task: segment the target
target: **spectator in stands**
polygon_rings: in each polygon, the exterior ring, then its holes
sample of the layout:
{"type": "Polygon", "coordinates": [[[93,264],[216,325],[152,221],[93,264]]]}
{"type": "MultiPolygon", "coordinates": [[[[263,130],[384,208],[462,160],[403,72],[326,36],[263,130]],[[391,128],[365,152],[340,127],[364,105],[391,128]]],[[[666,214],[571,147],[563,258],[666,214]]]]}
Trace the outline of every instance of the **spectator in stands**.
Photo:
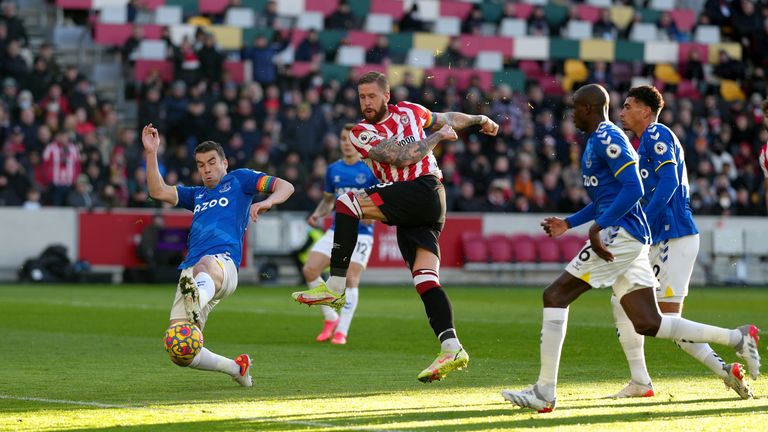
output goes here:
{"type": "Polygon", "coordinates": [[[94,193],[89,177],[85,174],[80,174],[77,179],[74,189],[70,190],[66,199],[66,205],[72,207],[91,209],[95,207],[100,207],[100,202],[98,198],[94,193]]]}
{"type": "Polygon", "coordinates": [[[380,35],[376,40],[375,44],[366,54],[366,64],[377,64],[385,66],[389,66],[391,62],[391,55],[389,47],[389,39],[384,35],[380,35]]]}
{"type": "Polygon", "coordinates": [[[270,0],[266,4],[263,13],[256,16],[256,24],[255,22],[257,28],[265,28],[267,29],[276,28],[276,22],[278,21],[277,6],[275,1],[270,0]]]}
{"type": "MultiPolygon", "coordinates": [[[[470,59],[463,55],[461,51],[461,40],[457,37],[452,37],[446,50],[435,57],[435,64],[442,67],[461,68],[469,67],[471,63],[470,59]]],[[[413,98],[408,100],[414,100],[413,98]]]]}
{"type": "Polygon", "coordinates": [[[600,17],[593,25],[593,31],[594,37],[598,39],[613,40],[618,39],[619,32],[611,17],[610,9],[606,8],[601,10],[600,17]]]}
{"type": "Polygon", "coordinates": [[[482,27],[485,23],[485,21],[482,10],[479,4],[474,4],[471,9],[468,17],[463,20],[461,28],[461,34],[468,34],[477,35],[481,33],[482,27]]]}
{"type": "Polygon", "coordinates": [[[189,85],[192,85],[198,81],[200,77],[200,68],[201,64],[192,42],[188,37],[184,37],[179,47],[174,56],[174,67],[175,77],[185,82],[189,85]]]}
{"type": "Polygon", "coordinates": [[[223,68],[225,57],[223,53],[216,47],[216,41],[214,35],[210,33],[205,33],[203,37],[203,45],[197,51],[197,56],[200,62],[200,71],[203,79],[207,79],[210,83],[221,81],[223,68]]]}
{"type": "Polygon", "coordinates": [[[56,78],[61,74],[61,68],[56,59],[54,55],[54,51],[52,45],[46,43],[42,43],[39,50],[37,54],[37,58],[41,58],[46,61],[48,69],[53,77],[56,78]]]}
{"type": "Polygon", "coordinates": [[[536,36],[550,36],[550,27],[548,21],[547,21],[545,12],[543,8],[537,6],[533,10],[528,20],[528,31],[529,35],[536,36]]]}
{"type": "Polygon", "coordinates": [[[20,199],[15,192],[9,185],[7,176],[3,173],[0,173],[0,206],[18,206],[22,204],[20,199]]]}
{"type": "Polygon", "coordinates": [[[7,45],[5,58],[3,58],[2,73],[4,76],[13,78],[22,85],[26,83],[27,75],[29,73],[29,69],[27,63],[21,55],[21,46],[19,40],[11,40],[7,45]]]}
{"type": "Polygon", "coordinates": [[[325,29],[352,30],[357,27],[357,20],[351,10],[350,6],[346,0],[341,0],[339,4],[338,8],[327,17],[325,23],[325,29]]]}
{"type": "Polygon", "coordinates": [[[37,210],[41,209],[41,205],[40,198],[41,200],[40,192],[36,188],[32,187],[26,192],[26,199],[22,205],[25,210],[37,210]]]}
{"type": "Polygon", "coordinates": [[[460,186],[459,195],[455,200],[451,211],[466,212],[480,212],[485,209],[485,205],[482,200],[476,197],[475,188],[474,184],[470,181],[463,181],[460,186]]]}
{"type": "Polygon", "coordinates": [[[71,142],[69,132],[62,130],[57,132],[54,140],[45,147],[42,160],[43,164],[44,185],[48,187],[48,202],[56,206],[61,206],[65,204],[67,196],[74,186],[75,182],[81,171],[81,164],[79,152],[75,144],[71,142]]]}
{"type": "Polygon", "coordinates": [[[703,16],[705,16],[710,24],[721,27],[731,27],[734,11],[731,4],[731,0],[706,0],[704,7],[704,12],[703,16]]]}
{"type": "Polygon", "coordinates": [[[424,30],[424,25],[418,15],[418,3],[413,3],[410,9],[404,14],[399,23],[399,28],[400,32],[420,32],[424,30]]]}
{"type": "Polygon", "coordinates": [[[268,85],[276,83],[277,79],[277,71],[274,62],[274,57],[288,46],[291,37],[287,37],[283,40],[269,44],[265,36],[259,34],[256,38],[253,46],[244,50],[242,57],[251,61],[252,65],[252,76],[255,81],[263,85],[268,85]]]}
{"type": "Polygon", "coordinates": [[[690,39],[688,34],[679,30],[675,22],[669,12],[662,12],[657,23],[658,33],[663,39],[676,42],[686,42],[690,39]]]}
{"type": "Polygon", "coordinates": [[[500,178],[492,181],[489,187],[486,199],[487,201],[485,211],[490,212],[508,212],[512,210],[512,200],[514,196],[511,183],[509,180],[500,178]]]}
{"type": "Polygon", "coordinates": [[[45,111],[56,113],[59,115],[65,115],[70,113],[70,106],[68,98],[63,94],[61,85],[54,83],[49,87],[47,95],[40,101],[40,108],[45,111]]]}
{"type": "Polygon", "coordinates": [[[134,25],[132,29],[131,35],[120,48],[121,56],[124,63],[128,64],[133,65],[134,61],[135,52],[138,48],[142,40],[144,40],[144,31],[143,26],[139,25],[134,25]]]}
{"type": "Polygon", "coordinates": [[[2,4],[2,14],[0,20],[4,22],[7,28],[7,36],[10,41],[19,41],[23,47],[28,45],[28,36],[24,25],[21,19],[17,15],[17,6],[15,2],[11,1],[4,1],[2,4]]]}
{"type": "Polygon", "coordinates": [[[296,61],[317,63],[322,62],[325,58],[325,51],[319,41],[319,35],[316,29],[312,29],[307,34],[304,40],[297,47],[294,57],[296,61]]]}
{"type": "Polygon", "coordinates": [[[25,88],[31,91],[35,100],[40,100],[46,93],[55,77],[46,60],[41,57],[37,57],[34,62],[32,70],[25,88]]]}
{"type": "Polygon", "coordinates": [[[32,183],[30,179],[26,174],[22,165],[12,156],[9,156],[5,158],[2,174],[6,177],[8,186],[20,203],[21,203],[26,196],[28,190],[32,187],[32,183]]]}

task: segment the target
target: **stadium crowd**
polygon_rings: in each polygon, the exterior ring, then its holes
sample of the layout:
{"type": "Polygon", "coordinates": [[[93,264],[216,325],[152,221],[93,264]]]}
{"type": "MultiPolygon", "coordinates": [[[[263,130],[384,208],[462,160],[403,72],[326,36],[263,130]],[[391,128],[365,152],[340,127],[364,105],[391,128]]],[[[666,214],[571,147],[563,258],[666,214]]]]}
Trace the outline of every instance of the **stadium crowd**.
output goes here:
{"type": "MultiPolygon", "coordinates": [[[[176,46],[166,37],[175,69],[175,81],[166,84],[155,74],[131,89],[139,103],[137,124],[124,128],[109,95],[99,95],[76,65],[58,65],[51,45],[43,45],[30,56],[26,32],[13,3],[5,1],[0,20],[0,141],[0,205],[63,205],[83,207],[150,207],[160,205],[148,199],[141,147],[137,131],[150,122],[162,132],[161,169],[168,183],[199,184],[192,156],[195,144],[206,139],[223,143],[231,168],[249,167],[292,181],[297,191],[280,209],[311,211],[322,197],[325,167],[340,157],[338,133],[343,125],[360,118],[353,72],[344,81],[324,81],[319,72],[300,79],[292,78],[289,67],[274,60],[289,42],[291,30],[276,31],[271,41],[261,34],[241,52],[225,52],[217,48],[215,38],[200,29],[195,38],[176,46]],[[239,86],[222,71],[225,59],[238,57],[252,61],[252,82],[239,86]]],[[[410,100],[435,111],[457,111],[488,114],[502,126],[498,137],[491,138],[471,131],[437,149],[451,211],[518,212],[574,212],[587,203],[578,167],[584,138],[575,128],[569,114],[569,93],[550,94],[536,82],[529,82],[523,93],[502,85],[485,92],[476,82],[460,92],[451,81],[439,88],[406,74],[403,83],[392,89],[392,101],[410,100]]],[[[720,63],[712,69],[693,57],[680,73],[694,84],[701,99],[676,98],[674,85],[663,88],[667,105],[660,119],[674,130],[685,148],[694,214],[765,215],[764,185],[757,154],[768,133],[761,125],[760,103],[765,96],[768,43],[768,6],[766,2],[706,0],[697,22],[721,25],[723,38],[743,44],[743,62],[731,59],[722,51],[720,63]],[[737,80],[746,97],[727,102],[720,96],[720,78],[737,80]]],[[[632,76],[646,76],[653,83],[653,68],[640,64],[627,64],[633,73],[625,77],[611,72],[615,64],[593,62],[585,83],[601,83],[611,90],[611,118],[616,121],[632,76]]],[[[296,48],[295,59],[318,65],[336,58],[324,51],[313,31],[296,48]]],[[[344,2],[327,18],[326,29],[360,29],[361,23],[344,2]]],[[[403,59],[391,52],[383,36],[366,55],[367,64],[400,64],[403,59]]],[[[528,21],[529,34],[557,36],[561,28],[551,28],[537,8],[528,21]]],[[[453,43],[435,59],[438,65],[472,66],[453,43]]],[[[593,26],[596,38],[626,39],[628,30],[620,31],[607,19],[601,19],[593,26]]],[[[657,25],[670,40],[688,41],[692,33],[680,32],[664,13],[657,25]]],[[[413,9],[398,23],[401,31],[427,30],[413,9]]],[[[268,2],[258,25],[281,28],[274,2],[268,2]]],[[[463,24],[462,33],[477,33],[484,22],[478,7],[463,24]]],[[[121,48],[124,60],[129,64],[142,35],[138,32],[121,48]]],[[[543,61],[540,67],[555,77],[563,76],[563,61],[543,61]]],[[[505,6],[504,13],[511,15],[515,6],[505,6]]]]}

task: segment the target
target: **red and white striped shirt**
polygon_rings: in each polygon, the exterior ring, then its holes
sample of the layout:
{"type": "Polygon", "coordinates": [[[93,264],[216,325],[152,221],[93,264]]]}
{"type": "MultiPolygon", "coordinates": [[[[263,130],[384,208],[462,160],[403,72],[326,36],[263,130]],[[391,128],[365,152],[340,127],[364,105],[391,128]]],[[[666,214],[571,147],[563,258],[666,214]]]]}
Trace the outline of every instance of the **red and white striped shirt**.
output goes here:
{"type": "Polygon", "coordinates": [[[56,186],[73,186],[77,178],[81,171],[81,163],[79,150],[75,145],[71,143],[63,145],[53,141],[45,147],[43,155],[43,162],[44,176],[48,184],[52,184],[56,186]]]}
{"type": "Polygon", "coordinates": [[[764,144],[760,152],[759,159],[759,163],[765,177],[768,178],[768,143],[764,144]]]}
{"type": "Polygon", "coordinates": [[[434,122],[434,115],[430,110],[418,104],[407,102],[400,102],[395,105],[388,105],[389,115],[379,123],[373,124],[363,121],[352,128],[349,135],[351,142],[362,156],[376,177],[382,182],[394,182],[412,180],[431,173],[442,180],[442,174],[437,164],[437,160],[431,151],[419,162],[405,167],[398,167],[372,160],[368,158],[368,152],[383,140],[395,137],[399,145],[405,145],[425,139],[426,135],[424,129],[431,127],[434,122]]]}

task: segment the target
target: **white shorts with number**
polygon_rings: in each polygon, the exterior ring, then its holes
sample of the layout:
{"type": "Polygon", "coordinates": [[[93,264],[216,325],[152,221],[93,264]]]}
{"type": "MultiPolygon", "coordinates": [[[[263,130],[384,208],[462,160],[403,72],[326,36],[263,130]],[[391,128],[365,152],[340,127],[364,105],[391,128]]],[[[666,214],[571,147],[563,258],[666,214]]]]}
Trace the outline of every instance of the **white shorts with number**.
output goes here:
{"type": "Polygon", "coordinates": [[[584,281],[594,288],[600,288],[613,287],[614,294],[620,299],[627,293],[644,288],[658,288],[658,282],[654,276],[649,259],[649,245],[640,242],[629,234],[624,228],[614,226],[601,230],[600,235],[607,248],[614,256],[614,262],[608,262],[598,257],[592,249],[589,240],[585,245],[566,267],[567,272],[584,281]]]}
{"type": "MultiPolygon", "coordinates": [[[[374,240],[372,235],[358,235],[357,243],[352,255],[350,261],[359,264],[365,269],[371,254],[374,240]]],[[[312,248],[310,252],[317,252],[329,257],[331,256],[334,236],[334,230],[329,229],[325,233],[315,244],[312,248]]]]}
{"type": "Polygon", "coordinates": [[[653,270],[660,284],[656,291],[657,302],[666,302],[681,303],[688,293],[688,286],[699,249],[700,239],[698,234],[667,240],[652,245],[650,249],[650,259],[653,270]]]}
{"type": "MultiPolygon", "coordinates": [[[[209,313],[221,300],[231,295],[236,290],[238,281],[238,270],[233,260],[226,254],[217,254],[212,256],[223,271],[223,281],[221,287],[216,292],[211,300],[201,311],[201,326],[204,327],[209,313]]],[[[179,288],[177,284],[177,289],[170,315],[171,320],[181,319],[185,320],[187,319],[182,296],[179,288]]]]}

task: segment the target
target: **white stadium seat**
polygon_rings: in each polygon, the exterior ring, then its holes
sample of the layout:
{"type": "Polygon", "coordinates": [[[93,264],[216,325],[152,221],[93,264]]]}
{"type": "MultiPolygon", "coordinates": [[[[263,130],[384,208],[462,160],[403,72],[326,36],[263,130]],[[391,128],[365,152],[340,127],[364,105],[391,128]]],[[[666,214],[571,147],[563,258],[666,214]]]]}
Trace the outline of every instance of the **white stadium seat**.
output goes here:
{"type": "Polygon", "coordinates": [[[593,32],[592,23],[586,21],[570,20],[566,28],[565,37],[567,38],[580,40],[593,38],[593,32]]]}
{"type": "Polygon", "coordinates": [[[366,19],[365,26],[365,31],[372,33],[378,33],[387,34],[392,32],[393,19],[392,16],[383,14],[369,14],[366,19]]]}
{"type": "Polygon", "coordinates": [[[124,6],[109,6],[102,9],[99,16],[99,22],[103,23],[112,24],[123,24],[127,22],[127,8],[124,6]]]}
{"type": "Polygon", "coordinates": [[[717,44],[721,43],[721,34],[720,30],[717,26],[709,25],[701,25],[696,28],[694,34],[694,41],[698,43],[707,44],[717,44]]]}
{"type": "Polygon", "coordinates": [[[337,64],[345,66],[357,66],[365,64],[365,48],[358,46],[341,46],[338,51],[336,61],[337,64]]]}
{"type": "Polygon", "coordinates": [[[642,42],[655,41],[659,40],[658,30],[655,24],[649,23],[635,23],[632,28],[629,37],[630,40],[638,42],[642,42]]]}
{"type": "Polygon", "coordinates": [[[480,51],[477,55],[475,65],[476,69],[487,71],[498,71],[503,69],[503,62],[504,64],[503,54],[497,51],[480,51]]]}
{"type": "Polygon", "coordinates": [[[521,37],[527,35],[527,23],[525,20],[517,18],[504,18],[501,22],[499,29],[499,35],[509,37],[521,37]]]}
{"type": "Polygon", "coordinates": [[[155,24],[161,25],[170,26],[182,23],[183,12],[181,6],[164,6],[166,5],[157,7],[155,14],[155,24]]]}
{"type": "Polygon", "coordinates": [[[430,68],[434,67],[434,60],[433,51],[421,49],[413,48],[409,52],[407,58],[407,64],[410,66],[425,68],[430,68]]]}
{"type": "Polygon", "coordinates": [[[458,36],[461,32],[461,20],[457,17],[442,17],[434,23],[434,33],[451,36],[458,36]]]}
{"type": "Polygon", "coordinates": [[[316,30],[320,31],[324,29],[324,15],[320,12],[306,12],[299,16],[296,24],[296,28],[303,30],[316,30]]]}
{"type": "Polygon", "coordinates": [[[167,46],[165,41],[161,40],[142,40],[138,49],[137,58],[148,60],[165,60],[167,57],[167,46]]]}
{"type": "Polygon", "coordinates": [[[231,8],[227,10],[225,17],[225,25],[235,27],[245,28],[249,28],[254,26],[255,21],[254,10],[247,8],[231,8]]]}

